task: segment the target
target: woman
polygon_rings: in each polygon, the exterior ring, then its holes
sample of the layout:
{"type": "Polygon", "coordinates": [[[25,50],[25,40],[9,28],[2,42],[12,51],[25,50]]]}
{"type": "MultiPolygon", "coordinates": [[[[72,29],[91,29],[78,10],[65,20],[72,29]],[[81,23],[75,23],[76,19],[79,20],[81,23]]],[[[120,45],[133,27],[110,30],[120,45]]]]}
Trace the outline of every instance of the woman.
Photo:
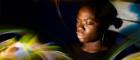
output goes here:
{"type": "Polygon", "coordinates": [[[74,60],[105,60],[104,58],[106,54],[108,54],[109,49],[112,47],[113,47],[113,45],[117,35],[116,34],[115,32],[108,31],[108,27],[111,25],[115,25],[116,28],[119,28],[121,26],[122,22],[120,19],[116,18],[117,12],[113,5],[108,1],[101,1],[103,2],[95,1],[88,1],[86,2],[81,2],[80,1],[81,5],[78,11],[77,17],[76,20],[77,18],[76,29],[76,33],[80,43],[72,44],[72,47],[68,53],[68,55],[72,57],[73,59],[74,60]],[[109,39],[108,37],[109,35],[109,39]],[[111,34],[113,35],[110,35],[111,34]]]}

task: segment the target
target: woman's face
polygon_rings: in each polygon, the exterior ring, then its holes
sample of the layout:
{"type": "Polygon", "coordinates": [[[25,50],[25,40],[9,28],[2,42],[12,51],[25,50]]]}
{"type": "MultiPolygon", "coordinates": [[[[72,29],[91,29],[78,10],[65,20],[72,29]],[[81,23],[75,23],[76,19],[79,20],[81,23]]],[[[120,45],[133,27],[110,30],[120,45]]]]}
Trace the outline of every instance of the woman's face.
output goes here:
{"type": "Polygon", "coordinates": [[[95,11],[90,9],[91,8],[85,7],[84,7],[80,8],[80,9],[77,16],[77,24],[76,25],[77,29],[77,33],[76,31],[77,35],[78,39],[79,37],[80,42],[84,42],[82,43],[87,42],[89,42],[94,41],[97,37],[97,32],[98,24],[95,20],[95,11]]]}

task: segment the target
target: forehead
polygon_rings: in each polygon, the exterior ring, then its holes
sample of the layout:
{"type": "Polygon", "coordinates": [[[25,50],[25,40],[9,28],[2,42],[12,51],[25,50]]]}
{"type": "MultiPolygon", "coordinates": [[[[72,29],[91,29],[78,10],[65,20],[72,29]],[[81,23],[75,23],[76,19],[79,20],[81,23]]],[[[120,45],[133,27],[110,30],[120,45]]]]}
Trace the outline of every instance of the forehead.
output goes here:
{"type": "Polygon", "coordinates": [[[85,6],[81,8],[80,8],[78,12],[78,18],[82,18],[91,17],[93,18],[95,14],[95,10],[89,7],[85,6]]]}

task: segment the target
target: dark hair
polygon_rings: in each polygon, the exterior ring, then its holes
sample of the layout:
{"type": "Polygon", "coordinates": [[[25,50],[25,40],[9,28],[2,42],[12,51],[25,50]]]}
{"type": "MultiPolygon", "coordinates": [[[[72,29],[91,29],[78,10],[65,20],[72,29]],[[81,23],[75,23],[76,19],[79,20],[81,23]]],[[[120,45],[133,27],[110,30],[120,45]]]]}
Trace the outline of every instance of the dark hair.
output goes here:
{"type": "Polygon", "coordinates": [[[100,24],[102,29],[106,29],[111,25],[113,25],[117,28],[121,27],[122,23],[122,20],[116,17],[117,15],[118,14],[116,9],[109,1],[105,0],[99,1],[101,0],[94,0],[92,1],[81,1],[80,3],[80,7],[79,8],[83,7],[84,6],[90,7],[90,8],[95,10],[95,17],[98,21],[100,24]]]}

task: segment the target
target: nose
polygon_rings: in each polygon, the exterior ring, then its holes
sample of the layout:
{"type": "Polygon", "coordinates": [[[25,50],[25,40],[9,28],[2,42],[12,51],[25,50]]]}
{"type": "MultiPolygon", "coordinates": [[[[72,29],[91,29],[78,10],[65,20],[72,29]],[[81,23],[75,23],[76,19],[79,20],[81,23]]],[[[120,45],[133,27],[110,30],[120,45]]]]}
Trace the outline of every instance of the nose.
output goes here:
{"type": "Polygon", "coordinates": [[[81,20],[80,22],[77,22],[77,32],[84,32],[85,29],[84,24],[81,20]]]}
{"type": "Polygon", "coordinates": [[[79,27],[78,29],[77,27],[77,32],[83,32],[84,30],[83,29],[79,27]]]}
{"type": "Polygon", "coordinates": [[[84,32],[85,30],[84,26],[80,25],[82,26],[78,26],[77,28],[77,32],[84,32]]]}

